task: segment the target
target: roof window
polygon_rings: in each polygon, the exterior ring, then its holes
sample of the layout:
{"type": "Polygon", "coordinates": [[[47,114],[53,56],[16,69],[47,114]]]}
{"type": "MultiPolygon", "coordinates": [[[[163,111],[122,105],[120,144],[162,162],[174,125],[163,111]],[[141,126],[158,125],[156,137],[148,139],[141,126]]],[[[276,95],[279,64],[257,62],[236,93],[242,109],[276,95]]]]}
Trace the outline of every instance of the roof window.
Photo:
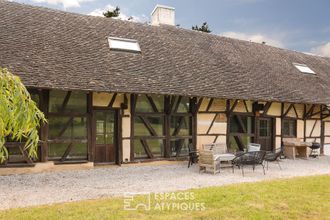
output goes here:
{"type": "Polygon", "coordinates": [[[110,49],[113,50],[117,50],[131,52],[141,52],[141,49],[139,44],[137,40],[128,39],[122,38],[109,37],[108,40],[110,49]]]}
{"type": "Polygon", "coordinates": [[[308,74],[316,74],[315,72],[306,65],[304,64],[293,63],[293,64],[300,72],[308,74]]]}

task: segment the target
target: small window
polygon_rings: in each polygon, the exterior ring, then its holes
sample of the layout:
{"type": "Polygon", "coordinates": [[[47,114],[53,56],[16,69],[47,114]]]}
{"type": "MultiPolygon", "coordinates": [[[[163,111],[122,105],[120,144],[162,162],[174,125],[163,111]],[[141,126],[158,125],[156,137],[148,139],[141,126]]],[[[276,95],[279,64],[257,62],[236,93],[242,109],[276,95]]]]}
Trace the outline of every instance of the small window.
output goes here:
{"type": "Polygon", "coordinates": [[[109,46],[111,50],[118,50],[132,52],[141,52],[140,46],[138,42],[136,40],[120,38],[109,37],[108,39],[109,43],[109,46]]]}
{"type": "Polygon", "coordinates": [[[301,64],[293,63],[293,64],[300,72],[310,74],[315,74],[315,72],[306,65],[305,64],[301,64]]]}
{"type": "Polygon", "coordinates": [[[296,137],[297,135],[297,121],[292,119],[284,119],[283,121],[282,132],[284,137],[296,137]]]}

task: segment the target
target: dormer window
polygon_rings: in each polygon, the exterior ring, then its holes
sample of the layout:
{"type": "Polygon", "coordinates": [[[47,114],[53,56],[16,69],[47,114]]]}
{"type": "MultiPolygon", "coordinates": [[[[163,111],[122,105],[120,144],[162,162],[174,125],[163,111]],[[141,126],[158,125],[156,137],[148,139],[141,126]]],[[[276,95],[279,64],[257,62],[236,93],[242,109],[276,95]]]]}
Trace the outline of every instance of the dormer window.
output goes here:
{"type": "Polygon", "coordinates": [[[316,74],[315,72],[306,65],[304,64],[293,63],[293,64],[301,73],[310,74],[316,74]]]}
{"type": "Polygon", "coordinates": [[[113,50],[131,52],[141,52],[141,49],[139,44],[137,40],[121,38],[109,37],[108,40],[110,49],[113,50]]]}

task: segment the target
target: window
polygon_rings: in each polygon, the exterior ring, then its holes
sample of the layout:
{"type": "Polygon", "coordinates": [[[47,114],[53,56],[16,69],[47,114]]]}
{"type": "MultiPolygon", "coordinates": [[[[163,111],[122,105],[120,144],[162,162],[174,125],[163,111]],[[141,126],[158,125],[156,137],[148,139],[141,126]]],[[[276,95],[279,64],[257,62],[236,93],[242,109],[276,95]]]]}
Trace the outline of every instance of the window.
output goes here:
{"type": "Polygon", "coordinates": [[[120,38],[109,37],[108,40],[110,49],[115,50],[127,51],[136,52],[141,52],[140,46],[138,42],[136,40],[120,38]]]}
{"type": "Polygon", "coordinates": [[[284,119],[283,121],[282,132],[285,137],[296,137],[297,133],[297,121],[292,119],[284,119]]]}
{"type": "Polygon", "coordinates": [[[192,100],[188,97],[173,96],[165,98],[164,96],[148,95],[135,95],[135,107],[132,113],[134,118],[133,122],[134,140],[133,144],[134,148],[134,159],[141,159],[165,157],[180,157],[188,155],[188,146],[192,141],[192,115],[190,111],[192,100]]]}
{"type": "Polygon", "coordinates": [[[80,92],[76,92],[55,90],[51,90],[49,94],[49,113],[48,117],[49,135],[48,141],[49,147],[48,155],[51,160],[87,160],[87,119],[86,115],[87,111],[87,94],[80,92]]]}
{"type": "Polygon", "coordinates": [[[255,119],[253,116],[249,116],[237,114],[236,115],[232,115],[230,119],[230,125],[229,150],[231,151],[244,150],[244,149],[249,143],[254,142],[254,134],[255,128],[254,130],[255,119]]]}
{"type": "Polygon", "coordinates": [[[133,126],[134,130],[134,159],[140,159],[155,158],[164,157],[165,154],[164,149],[164,144],[165,134],[164,129],[165,123],[164,100],[164,96],[148,95],[137,95],[136,98],[136,103],[134,111],[134,122],[133,126]]]}
{"type": "Polygon", "coordinates": [[[293,63],[293,64],[300,72],[310,74],[315,74],[315,72],[306,65],[305,64],[301,64],[293,63]]]}

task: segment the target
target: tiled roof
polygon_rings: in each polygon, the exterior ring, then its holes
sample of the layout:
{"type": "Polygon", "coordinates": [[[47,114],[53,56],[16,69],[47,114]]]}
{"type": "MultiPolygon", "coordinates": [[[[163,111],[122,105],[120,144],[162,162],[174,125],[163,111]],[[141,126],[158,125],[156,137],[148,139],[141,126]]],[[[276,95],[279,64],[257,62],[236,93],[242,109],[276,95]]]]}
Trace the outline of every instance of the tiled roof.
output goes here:
{"type": "Polygon", "coordinates": [[[13,72],[21,77],[24,83],[31,87],[135,93],[169,94],[191,96],[291,102],[298,103],[315,103],[326,104],[330,103],[330,59],[272,47],[265,45],[232,39],[170,26],[155,27],[150,25],[70,13],[4,1],[0,1],[0,66],[9,68],[13,72]],[[111,36],[138,40],[141,47],[142,53],[134,53],[110,51],[107,39],[111,36]],[[316,75],[303,74],[294,67],[293,63],[300,63],[305,64],[315,71],[316,75]]]}

